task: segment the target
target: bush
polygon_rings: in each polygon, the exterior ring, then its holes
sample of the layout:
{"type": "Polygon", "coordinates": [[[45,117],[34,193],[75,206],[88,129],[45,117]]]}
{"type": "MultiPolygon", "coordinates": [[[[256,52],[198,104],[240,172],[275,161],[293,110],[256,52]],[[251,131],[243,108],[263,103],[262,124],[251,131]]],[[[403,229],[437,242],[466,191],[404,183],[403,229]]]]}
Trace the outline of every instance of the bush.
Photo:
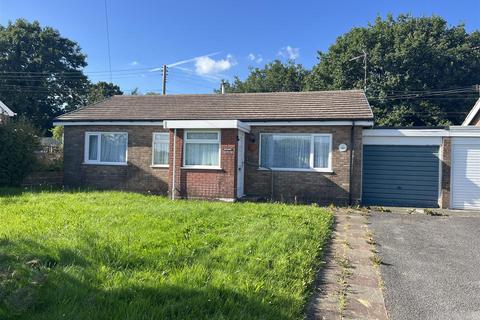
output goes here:
{"type": "Polygon", "coordinates": [[[39,144],[38,132],[28,120],[21,119],[14,121],[10,121],[3,125],[0,125],[0,186],[13,186],[20,185],[25,177],[30,173],[36,162],[36,157],[34,152],[39,149],[40,143],[39,144]]]}

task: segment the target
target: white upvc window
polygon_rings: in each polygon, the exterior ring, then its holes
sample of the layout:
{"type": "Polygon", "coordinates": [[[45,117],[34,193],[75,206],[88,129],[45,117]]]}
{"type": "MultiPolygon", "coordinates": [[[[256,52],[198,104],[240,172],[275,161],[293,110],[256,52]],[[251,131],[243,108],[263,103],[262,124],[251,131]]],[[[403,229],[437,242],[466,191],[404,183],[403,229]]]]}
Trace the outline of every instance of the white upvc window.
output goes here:
{"type": "Polygon", "coordinates": [[[123,132],[86,132],[85,137],[85,149],[84,162],[88,164],[123,165],[127,164],[128,133],[123,132]]]}
{"type": "Polygon", "coordinates": [[[152,166],[157,167],[168,167],[169,161],[169,132],[163,132],[161,133],[153,133],[152,152],[152,166]]]}
{"type": "Polygon", "coordinates": [[[187,168],[195,168],[216,169],[220,168],[220,154],[221,142],[220,131],[209,131],[187,130],[184,135],[184,157],[183,166],[187,168]]]}
{"type": "Polygon", "coordinates": [[[309,171],[332,172],[332,134],[313,134],[291,133],[264,133],[260,135],[260,149],[259,164],[260,168],[267,168],[276,170],[295,171],[309,171]]]}

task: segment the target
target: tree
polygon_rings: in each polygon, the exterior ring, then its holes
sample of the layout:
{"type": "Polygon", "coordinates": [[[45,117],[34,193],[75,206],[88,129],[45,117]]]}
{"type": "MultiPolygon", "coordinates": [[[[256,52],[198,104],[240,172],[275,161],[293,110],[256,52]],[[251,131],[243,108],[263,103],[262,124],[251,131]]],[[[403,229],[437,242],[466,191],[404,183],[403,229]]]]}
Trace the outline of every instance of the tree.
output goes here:
{"type": "Polygon", "coordinates": [[[367,95],[372,105],[377,125],[401,126],[418,125],[437,125],[460,124],[475,101],[474,91],[469,89],[447,92],[443,92],[447,89],[468,87],[480,83],[480,32],[467,33],[463,25],[450,27],[445,20],[437,16],[417,18],[407,15],[400,15],[395,19],[390,15],[384,20],[377,18],[374,24],[364,28],[355,28],[338,38],[326,53],[318,52],[319,63],[315,65],[306,82],[306,90],[323,90],[363,88],[364,72],[362,59],[351,61],[353,57],[360,56],[365,49],[368,58],[367,79],[367,95]]]}
{"type": "Polygon", "coordinates": [[[15,23],[10,22],[6,27],[0,25],[0,99],[21,116],[27,117],[39,128],[48,129],[51,125],[51,119],[65,111],[73,110],[84,103],[85,95],[88,91],[89,81],[82,71],[86,64],[86,57],[77,43],[61,36],[57,30],[49,27],[43,27],[36,21],[31,23],[19,18],[15,23]]]}
{"type": "Polygon", "coordinates": [[[123,95],[123,93],[118,85],[111,83],[101,81],[95,84],[90,85],[89,92],[87,96],[87,104],[92,104],[106,99],[112,96],[117,95],[123,95]]]}
{"type": "MultiPolygon", "coordinates": [[[[276,60],[266,65],[261,69],[257,68],[250,70],[250,73],[244,81],[240,80],[239,77],[235,77],[233,83],[225,82],[225,91],[230,93],[255,92],[276,92],[299,91],[303,90],[305,79],[308,73],[308,72],[301,64],[296,64],[292,61],[283,64],[280,60],[276,60]]],[[[220,90],[216,90],[217,94],[220,90]]]]}

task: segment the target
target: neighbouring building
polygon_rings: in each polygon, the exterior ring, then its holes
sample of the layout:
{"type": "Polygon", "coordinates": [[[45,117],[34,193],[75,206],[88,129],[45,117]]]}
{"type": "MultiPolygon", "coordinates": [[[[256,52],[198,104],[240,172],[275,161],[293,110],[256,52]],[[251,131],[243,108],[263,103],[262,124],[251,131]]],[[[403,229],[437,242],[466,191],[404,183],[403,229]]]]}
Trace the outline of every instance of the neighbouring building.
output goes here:
{"type": "Polygon", "coordinates": [[[219,199],[231,201],[244,197],[272,198],[276,200],[344,204],[361,202],[363,129],[373,125],[373,114],[365,95],[361,90],[343,91],[183,95],[147,96],[117,96],[63,115],[55,119],[55,125],[64,125],[64,182],[67,187],[91,187],[167,194],[173,198],[196,198],[219,199]]]}
{"type": "Polygon", "coordinates": [[[17,114],[10,109],[1,101],[0,102],[0,124],[4,123],[11,117],[15,116],[17,114]]]}

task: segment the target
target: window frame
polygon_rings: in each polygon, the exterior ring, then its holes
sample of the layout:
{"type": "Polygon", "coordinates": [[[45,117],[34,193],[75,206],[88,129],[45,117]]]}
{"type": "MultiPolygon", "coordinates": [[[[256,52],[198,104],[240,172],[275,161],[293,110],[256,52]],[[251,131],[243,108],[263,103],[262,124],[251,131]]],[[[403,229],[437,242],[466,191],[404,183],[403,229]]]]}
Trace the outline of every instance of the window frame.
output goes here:
{"type": "Polygon", "coordinates": [[[325,172],[329,173],[333,172],[332,167],[332,155],[333,135],[329,133],[299,133],[266,132],[264,133],[260,133],[259,142],[258,165],[259,170],[287,171],[312,172],[325,172]],[[309,168],[294,168],[272,167],[271,168],[263,167],[261,162],[262,148],[262,135],[285,136],[310,136],[310,149],[309,164],[309,168]],[[329,139],[328,167],[324,168],[318,167],[314,167],[314,137],[328,137],[329,139]]]}
{"type": "Polygon", "coordinates": [[[183,153],[182,168],[193,169],[221,169],[221,130],[184,130],[183,149],[183,153]],[[218,165],[186,165],[186,152],[188,143],[202,143],[207,144],[218,143],[218,165]],[[217,139],[188,139],[188,133],[217,133],[217,139]]]}
{"type": "Polygon", "coordinates": [[[85,132],[84,149],[84,164],[95,165],[109,165],[124,166],[128,164],[128,132],[118,132],[98,131],[94,132],[88,131],[85,132]],[[101,134],[121,134],[126,136],[126,140],[125,161],[123,162],[111,162],[101,161],[101,134]],[[97,150],[98,160],[89,160],[90,136],[97,136],[98,145],[97,150]]]}
{"type": "Polygon", "coordinates": [[[158,168],[167,168],[169,167],[170,149],[170,133],[168,132],[153,132],[152,137],[152,146],[151,150],[152,152],[152,156],[151,167],[158,168]],[[158,135],[166,135],[168,138],[168,145],[169,155],[167,160],[167,164],[156,164],[154,163],[155,145],[155,136],[158,135]]]}

